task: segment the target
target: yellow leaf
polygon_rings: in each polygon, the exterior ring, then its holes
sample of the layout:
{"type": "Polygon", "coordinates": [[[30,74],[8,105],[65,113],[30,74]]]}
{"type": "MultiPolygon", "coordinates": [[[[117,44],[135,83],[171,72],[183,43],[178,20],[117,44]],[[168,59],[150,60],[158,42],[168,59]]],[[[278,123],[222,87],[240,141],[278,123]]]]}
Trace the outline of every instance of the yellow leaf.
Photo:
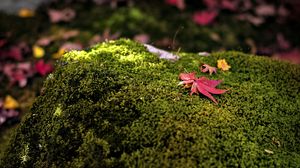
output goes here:
{"type": "Polygon", "coordinates": [[[19,108],[19,104],[12,96],[8,95],[8,97],[7,95],[4,101],[3,107],[6,109],[14,109],[19,108]]]}
{"type": "Polygon", "coordinates": [[[52,55],[53,60],[54,59],[58,59],[62,57],[61,56],[65,53],[65,49],[62,48],[60,49],[55,53],[52,55]]]}
{"type": "Polygon", "coordinates": [[[43,48],[39,46],[35,45],[34,45],[32,49],[33,50],[33,54],[35,58],[42,58],[44,56],[45,52],[43,48]]]}
{"type": "Polygon", "coordinates": [[[230,64],[229,66],[225,59],[220,59],[222,60],[218,60],[217,63],[217,67],[222,70],[225,71],[229,70],[231,68],[230,64]]]}
{"type": "Polygon", "coordinates": [[[34,11],[30,9],[25,8],[21,8],[18,13],[18,16],[24,18],[33,17],[34,15],[34,11]]]}

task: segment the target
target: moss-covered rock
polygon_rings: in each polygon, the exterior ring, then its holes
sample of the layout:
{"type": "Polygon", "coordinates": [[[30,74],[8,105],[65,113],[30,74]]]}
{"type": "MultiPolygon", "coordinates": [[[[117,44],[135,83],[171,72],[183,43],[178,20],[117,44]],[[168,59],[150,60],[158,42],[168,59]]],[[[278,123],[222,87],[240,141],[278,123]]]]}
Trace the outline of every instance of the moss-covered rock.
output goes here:
{"type": "Polygon", "coordinates": [[[162,60],[147,51],[144,46],[128,40],[120,40],[100,44],[88,50],[67,53],[57,66],[57,70],[47,78],[42,94],[36,99],[29,116],[17,130],[0,162],[0,167],[152,167],[295,167],[300,166],[300,94],[300,66],[235,52],[215,53],[208,57],[202,57],[196,54],[186,54],[182,53],[179,61],[173,62],[162,60]],[[215,105],[212,101],[201,95],[189,96],[188,91],[178,85],[178,74],[182,72],[200,71],[197,69],[202,62],[215,66],[218,59],[226,59],[232,67],[229,72],[219,72],[210,78],[225,80],[220,87],[231,91],[225,94],[216,96],[220,105],[215,105]]]}

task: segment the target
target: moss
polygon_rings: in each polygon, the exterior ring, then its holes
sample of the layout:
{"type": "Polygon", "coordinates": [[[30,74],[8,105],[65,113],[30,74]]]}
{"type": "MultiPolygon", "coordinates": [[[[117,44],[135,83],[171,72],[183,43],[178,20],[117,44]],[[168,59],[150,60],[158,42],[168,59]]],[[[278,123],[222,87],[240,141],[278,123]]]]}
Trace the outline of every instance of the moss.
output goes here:
{"type": "Polygon", "coordinates": [[[99,44],[85,51],[67,53],[57,65],[56,71],[45,81],[43,94],[37,98],[31,109],[31,113],[17,130],[0,162],[1,167],[181,167],[297,167],[300,163],[300,115],[299,111],[300,105],[299,85],[300,81],[300,66],[249,55],[238,52],[229,52],[215,53],[208,57],[202,57],[195,54],[180,53],[181,59],[174,63],[159,59],[154,55],[150,53],[141,45],[125,39],[99,44]],[[223,58],[232,66],[229,72],[219,72],[211,78],[224,79],[221,88],[231,89],[229,93],[217,96],[220,105],[216,105],[204,96],[189,96],[188,91],[178,86],[178,73],[186,71],[197,71],[200,63],[216,64],[216,60],[223,58]]]}

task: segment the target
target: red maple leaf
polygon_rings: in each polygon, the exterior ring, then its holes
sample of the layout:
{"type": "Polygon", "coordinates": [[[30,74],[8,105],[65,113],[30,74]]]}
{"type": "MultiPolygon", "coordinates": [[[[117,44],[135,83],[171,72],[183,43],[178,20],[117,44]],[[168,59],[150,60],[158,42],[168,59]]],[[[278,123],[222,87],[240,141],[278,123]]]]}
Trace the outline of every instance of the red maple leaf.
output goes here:
{"type": "Polygon", "coordinates": [[[48,74],[53,71],[54,68],[53,67],[50,63],[45,63],[44,60],[39,60],[39,61],[35,63],[35,69],[40,75],[44,76],[48,74]]]}
{"type": "Polygon", "coordinates": [[[179,79],[182,80],[179,84],[183,84],[185,88],[191,88],[190,96],[191,95],[195,93],[196,94],[200,93],[204,95],[210,99],[217,104],[218,104],[217,100],[210,94],[222,94],[226,92],[228,90],[224,90],[218,89],[215,87],[220,84],[223,81],[219,80],[212,80],[208,79],[205,77],[196,78],[196,73],[194,72],[190,73],[182,73],[179,75],[179,79]]]}

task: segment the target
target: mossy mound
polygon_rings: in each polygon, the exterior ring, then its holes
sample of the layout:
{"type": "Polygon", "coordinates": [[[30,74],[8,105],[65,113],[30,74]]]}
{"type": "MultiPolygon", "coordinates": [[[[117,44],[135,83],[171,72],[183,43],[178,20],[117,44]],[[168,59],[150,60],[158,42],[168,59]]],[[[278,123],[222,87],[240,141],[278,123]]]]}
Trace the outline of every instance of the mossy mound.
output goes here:
{"type": "Polygon", "coordinates": [[[194,54],[186,54],[182,53],[179,61],[173,62],[162,60],[147,51],[144,46],[128,40],[120,40],[100,44],[88,50],[67,53],[58,65],[56,72],[49,76],[44,85],[43,93],[36,100],[27,119],[20,126],[0,162],[1,167],[138,167],[278,167],[296,167],[300,165],[300,94],[300,66],[276,61],[265,58],[247,55],[237,52],[215,53],[208,57],[204,57],[194,54]],[[231,90],[226,94],[215,96],[219,102],[218,106],[204,96],[188,96],[188,90],[178,86],[178,75],[182,72],[198,71],[200,63],[215,65],[218,59],[226,59],[232,67],[229,72],[219,72],[211,78],[225,80],[219,88],[231,90]]]}

